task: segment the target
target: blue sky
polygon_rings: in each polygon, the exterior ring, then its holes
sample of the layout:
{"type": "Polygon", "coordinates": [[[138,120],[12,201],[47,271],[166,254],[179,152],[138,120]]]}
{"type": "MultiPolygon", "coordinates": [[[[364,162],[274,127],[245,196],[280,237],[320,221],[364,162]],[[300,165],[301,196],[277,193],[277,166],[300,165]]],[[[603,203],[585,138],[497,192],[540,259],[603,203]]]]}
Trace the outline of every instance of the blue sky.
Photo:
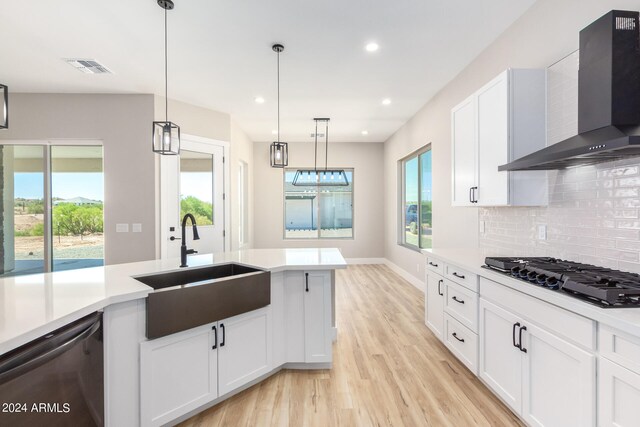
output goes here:
{"type": "MultiPolygon", "coordinates": [[[[52,197],[66,199],[77,197],[84,197],[90,199],[104,201],[104,190],[103,173],[54,173],[52,180],[52,197]]],[[[43,199],[43,177],[42,173],[16,173],[14,177],[14,197],[18,198],[35,199],[43,199]]]]}
{"type": "Polygon", "coordinates": [[[211,203],[213,194],[211,172],[182,172],[180,175],[181,197],[194,196],[200,200],[211,203]]]}
{"type": "MultiPolygon", "coordinates": [[[[408,202],[416,202],[418,198],[418,159],[416,157],[405,163],[405,181],[406,179],[405,200],[408,202]]],[[[428,151],[420,156],[422,161],[423,174],[422,175],[422,200],[432,200],[432,158],[431,151],[428,151]]]]}

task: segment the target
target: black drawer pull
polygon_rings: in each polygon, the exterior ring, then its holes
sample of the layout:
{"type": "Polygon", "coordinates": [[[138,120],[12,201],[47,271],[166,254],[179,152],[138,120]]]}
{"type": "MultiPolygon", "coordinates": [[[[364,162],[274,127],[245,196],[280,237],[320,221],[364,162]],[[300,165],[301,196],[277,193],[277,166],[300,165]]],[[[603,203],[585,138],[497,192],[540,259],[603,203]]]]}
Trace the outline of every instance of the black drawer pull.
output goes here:
{"type": "Polygon", "coordinates": [[[212,347],[212,349],[216,349],[218,345],[217,329],[216,326],[212,326],[212,329],[214,333],[214,343],[212,347]]]}
{"type": "Polygon", "coordinates": [[[516,327],[517,329],[520,325],[519,321],[518,323],[513,324],[512,335],[512,342],[514,347],[519,348],[520,348],[519,344],[516,343],[516,327]]]}
{"type": "Polygon", "coordinates": [[[458,338],[457,334],[454,332],[452,335],[454,338],[460,342],[464,342],[466,341],[462,338],[458,338]]]}
{"type": "Polygon", "coordinates": [[[453,272],[452,275],[459,278],[464,279],[465,279],[465,276],[463,275],[458,274],[457,272],[453,272]]]}
{"type": "Polygon", "coordinates": [[[305,273],[305,277],[306,289],[305,287],[306,292],[309,292],[309,273],[305,273]]]}
{"type": "Polygon", "coordinates": [[[519,332],[519,347],[522,352],[527,353],[527,349],[522,346],[522,332],[527,330],[527,327],[525,326],[521,326],[519,332]]]}
{"type": "Polygon", "coordinates": [[[429,260],[429,265],[430,265],[437,268],[438,266],[438,264],[434,263],[430,261],[429,260]]]}
{"type": "Polygon", "coordinates": [[[457,302],[461,304],[464,304],[465,302],[464,300],[460,300],[456,298],[458,297],[454,296],[453,295],[452,299],[457,302]]]}
{"type": "Polygon", "coordinates": [[[443,284],[443,280],[441,278],[438,282],[438,293],[441,297],[442,296],[444,295],[442,291],[441,290],[441,285],[443,284]]]}

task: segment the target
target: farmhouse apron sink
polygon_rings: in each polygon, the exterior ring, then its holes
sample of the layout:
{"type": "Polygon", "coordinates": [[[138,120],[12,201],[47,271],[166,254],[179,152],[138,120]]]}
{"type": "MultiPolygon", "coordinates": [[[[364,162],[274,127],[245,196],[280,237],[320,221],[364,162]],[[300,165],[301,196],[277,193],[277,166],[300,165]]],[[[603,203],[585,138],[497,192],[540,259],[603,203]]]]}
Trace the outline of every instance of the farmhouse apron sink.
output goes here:
{"type": "Polygon", "coordinates": [[[172,271],[133,277],[137,280],[155,289],[146,299],[146,335],[150,340],[261,308],[270,304],[270,272],[234,263],[216,265],[172,271]]]}

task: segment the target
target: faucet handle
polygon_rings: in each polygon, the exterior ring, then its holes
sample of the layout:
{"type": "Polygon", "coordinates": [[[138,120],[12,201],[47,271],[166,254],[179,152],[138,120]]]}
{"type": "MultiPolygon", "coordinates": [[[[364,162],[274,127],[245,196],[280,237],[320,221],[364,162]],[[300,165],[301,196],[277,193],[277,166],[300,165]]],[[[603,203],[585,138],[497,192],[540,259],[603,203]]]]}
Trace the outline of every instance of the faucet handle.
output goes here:
{"type": "Polygon", "coordinates": [[[189,249],[185,252],[188,254],[195,254],[199,252],[193,249],[189,249]]]}

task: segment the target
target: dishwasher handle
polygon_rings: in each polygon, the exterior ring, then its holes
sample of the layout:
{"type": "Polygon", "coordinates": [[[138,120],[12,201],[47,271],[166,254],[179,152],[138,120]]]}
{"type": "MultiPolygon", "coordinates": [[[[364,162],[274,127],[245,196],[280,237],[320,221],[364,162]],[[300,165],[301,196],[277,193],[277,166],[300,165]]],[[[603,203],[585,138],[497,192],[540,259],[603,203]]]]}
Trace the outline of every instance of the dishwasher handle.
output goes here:
{"type": "Polygon", "coordinates": [[[89,319],[84,322],[74,325],[73,329],[78,329],[79,326],[83,326],[93,320],[91,324],[73,337],[69,338],[63,332],[60,337],[52,337],[50,342],[46,340],[36,344],[27,351],[20,352],[6,360],[0,362],[0,384],[7,382],[25,373],[38,367],[62,354],[79,342],[94,334],[101,327],[101,317],[99,314],[89,319]],[[66,340],[59,342],[62,338],[66,338],[66,340]],[[48,348],[48,351],[43,352],[41,351],[48,348]]]}

